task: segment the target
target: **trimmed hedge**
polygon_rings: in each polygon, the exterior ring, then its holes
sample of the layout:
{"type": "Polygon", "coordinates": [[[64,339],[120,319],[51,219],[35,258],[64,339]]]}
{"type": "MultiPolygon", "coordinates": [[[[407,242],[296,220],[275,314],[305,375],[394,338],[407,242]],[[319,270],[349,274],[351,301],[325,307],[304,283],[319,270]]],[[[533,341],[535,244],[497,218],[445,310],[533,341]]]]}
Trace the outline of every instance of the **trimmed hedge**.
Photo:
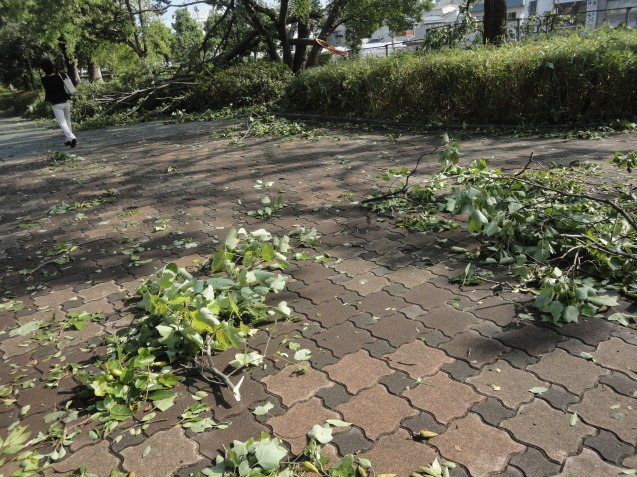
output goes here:
{"type": "Polygon", "coordinates": [[[249,106],[272,103],[281,97],[292,78],[292,71],[284,64],[263,60],[252,62],[247,62],[232,66],[198,82],[184,101],[187,108],[194,111],[201,111],[209,109],[217,110],[228,106],[239,107],[249,106]]]}
{"type": "Polygon", "coordinates": [[[637,29],[608,30],[575,33],[539,40],[510,44],[500,48],[479,47],[468,50],[450,49],[432,53],[402,54],[379,59],[335,62],[327,66],[311,69],[294,79],[286,92],[285,105],[288,110],[299,112],[422,122],[464,122],[480,124],[535,122],[546,123],[567,123],[637,118],[637,29]]]}

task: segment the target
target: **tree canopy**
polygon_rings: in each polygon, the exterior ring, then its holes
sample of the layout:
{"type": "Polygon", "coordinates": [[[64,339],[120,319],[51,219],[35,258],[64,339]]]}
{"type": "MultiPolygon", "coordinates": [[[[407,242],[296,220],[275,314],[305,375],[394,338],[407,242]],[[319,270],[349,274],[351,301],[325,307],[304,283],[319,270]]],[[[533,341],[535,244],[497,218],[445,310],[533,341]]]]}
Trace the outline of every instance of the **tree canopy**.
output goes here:
{"type": "Polygon", "coordinates": [[[429,0],[332,0],[323,5],[316,0],[284,0],[266,3],[256,0],[230,0],[224,3],[223,21],[209,31],[226,29],[228,33],[217,33],[218,37],[227,38],[221,52],[212,59],[216,68],[240,56],[262,47],[267,57],[274,61],[284,62],[295,72],[316,65],[322,48],[314,39],[326,40],[340,25],[346,25],[347,29],[346,37],[349,45],[354,48],[367,36],[384,24],[397,33],[420,19],[423,11],[430,9],[434,4],[429,0]],[[245,30],[240,39],[231,41],[230,28],[245,24],[245,30]]]}
{"type": "Polygon", "coordinates": [[[212,5],[213,12],[202,29],[183,6],[183,2],[168,0],[4,0],[0,5],[0,24],[4,28],[0,40],[0,77],[5,83],[14,82],[26,87],[33,85],[39,58],[48,55],[69,72],[75,83],[80,82],[80,67],[89,69],[89,80],[100,80],[100,63],[116,69],[118,61],[131,62],[136,57],[139,65],[160,61],[163,65],[174,64],[189,72],[214,71],[248,56],[262,57],[285,64],[295,72],[317,65],[322,48],[315,39],[326,40],[340,25],[345,25],[348,45],[355,50],[362,40],[384,24],[393,32],[401,31],[420,19],[422,12],[432,7],[432,0],[286,0],[274,1],[252,0],[202,0],[187,3],[212,5]],[[172,31],[158,19],[166,12],[173,12],[172,31]]]}

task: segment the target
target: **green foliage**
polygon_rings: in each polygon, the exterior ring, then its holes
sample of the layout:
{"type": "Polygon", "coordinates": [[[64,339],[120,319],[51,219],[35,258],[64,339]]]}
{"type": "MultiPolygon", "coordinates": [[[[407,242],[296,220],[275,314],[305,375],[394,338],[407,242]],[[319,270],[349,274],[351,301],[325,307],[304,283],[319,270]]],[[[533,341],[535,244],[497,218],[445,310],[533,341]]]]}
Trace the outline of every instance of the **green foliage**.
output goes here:
{"type": "Polygon", "coordinates": [[[197,23],[191,16],[186,8],[176,10],[172,26],[175,32],[174,36],[172,40],[171,49],[173,59],[180,63],[188,63],[197,59],[199,50],[202,44],[204,36],[202,31],[197,23]]]}
{"type": "MultiPolygon", "coordinates": [[[[10,101],[10,105],[15,113],[20,115],[24,115],[31,112],[37,103],[40,98],[40,94],[35,91],[30,92],[17,92],[13,93],[10,101]]],[[[51,114],[50,111],[50,107],[47,107],[47,112],[51,114]]]]}
{"type": "MultiPolygon", "coordinates": [[[[5,456],[18,454],[20,452],[25,449],[31,433],[26,431],[26,427],[17,425],[17,422],[8,428],[9,433],[5,439],[0,438],[0,455],[5,456]]],[[[6,462],[6,458],[0,458],[0,467],[6,462]]]]}
{"type": "Polygon", "coordinates": [[[41,345],[53,344],[57,347],[60,347],[60,339],[64,332],[72,330],[81,330],[90,322],[103,320],[104,316],[103,312],[72,312],[67,315],[60,321],[56,321],[54,314],[50,321],[44,321],[38,320],[30,322],[7,329],[10,337],[33,335],[31,339],[37,342],[41,345]]]}
{"type": "Polygon", "coordinates": [[[417,54],[403,54],[372,60],[341,62],[307,70],[292,81],[285,98],[288,108],[306,113],[335,114],[358,117],[403,119],[422,123],[441,122],[466,122],[479,124],[537,122],[551,123],[611,120],[618,118],[634,118],[637,110],[637,92],[632,85],[637,73],[637,32],[631,29],[582,32],[507,45],[501,48],[479,47],[468,50],[452,49],[441,52],[424,52],[417,54]]]}
{"type": "MultiPolygon", "coordinates": [[[[67,401],[64,409],[55,411],[44,416],[44,423],[51,423],[46,432],[39,431],[36,437],[30,438],[32,433],[27,430],[29,426],[19,426],[18,420],[7,428],[8,434],[5,439],[0,438],[0,467],[7,463],[12,462],[18,463],[20,468],[12,473],[10,477],[26,477],[38,474],[47,468],[53,463],[63,458],[68,454],[67,449],[81,431],[81,425],[92,420],[90,418],[78,423],[79,412],[69,409],[73,401],[67,401]]],[[[31,406],[27,405],[22,408],[21,415],[26,414],[31,406]]]]}
{"type": "MultiPolygon", "coordinates": [[[[616,297],[605,294],[604,288],[622,289],[628,297],[634,296],[637,288],[637,230],[635,218],[637,210],[637,196],[632,188],[621,184],[608,186],[599,181],[594,186],[587,181],[597,173],[597,166],[576,163],[541,169],[525,169],[516,175],[506,175],[500,170],[489,167],[486,160],[473,161],[467,168],[449,161],[449,155],[457,156],[457,145],[448,144],[440,155],[444,171],[405,192],[406,196],[390,197],[374,206],[378,211],[388,202],[404,216],[399,223],[410,225],[423,222],[423,217],[430,217],[429,223],[434,223],[441,212],[465,217],[468,231],[484,238],[488,243],[478,253],[484,264],[510,266],[512,274],[524,285],[537,285],[539,291],[534,303],[544,319],[557,325],[577,321],[579,315],[596,316],[618,305],[616,297]],[[593,186],[602,199],[587,194],[593,186]]],[[[479,282],[484,276],[468,267],[465,273],[451,279],[465,285],[479,282]]],[[[615,314],[612,319],[628,324],[630,316],[615,314]]],[[[452,250],[469,254],[465,249],[452,250]]]]}
{"type": "MultiPolygon", "coordinates": [[[[247,215],[254,216],[261,218],[266,219],[272,216],[274,212],[286,206],[282,201],[283,197],[282,193],[279,193],[276,199],[272,200],[268,195],[262,197],[260,201],[263,207],[256,210],[248,211],[247,215]]],[[[273,182],[268,182],[264,183],[259,179],[253,188],[261,189],[269,187],[273,185],[273,182]]]]}
{"type": "MultiPolygon", "coordinates": [[[[249,325],[280,317],[290,318],[291,311],[284,301],[274,305],[267,304],[266,300],[271,293],[278,293],[285,288],[286,278],[277,271],[288,266],[287,255],[291,247],[289,236],[279,238],[262,229],[249,233],[244,230],[231,229],[221,250],[216,252],[204,263],[202,271],[211,272],[210,276],[198,278],[173,263],[167,265],[158,272],[156,280],[148,280],[140,285],[137,292],[142,298],[138,304],[147,314],[139,320],[139,326],[125,335],[111,337],[107,340],[108,352],[101,356],[94,369],[82,371],[80,375],[90,394],[98,398],[96,408],[105,427],[105,433],[111,432],[119,422],[129,419],[145,403],[150,403],[152,409],[163,411],[171,407],[178,394],[173,389],[181,380],[173,371],[174,363],[187,364],[193,362],[203,353],[212,353],[230,348],[243,348],[251,331],[249,325]]],[[[182,425],[200,433],[208,428],[221,426],[202,414],[206,407],[194,406],[182,414],[182,425]]],[[[248,350],[236,355],[232,365],[237,368],[259,365],[264,357],[248,350]]],[[[291,342],[289,348],[295,350],[295,360],[309,359],[309,350],[301,350],[291,342]]],[[[82,326],[85,319],[81,316],[71,316],[70,326],[82,326]]],[[[311,231],[303,230],[298,233],[305,235],[308,242],[311,238],[311,231]]],[[[286,359],[287,354],[281,353],[280,357],[286,359]]]]}
{"type": "Polygon", "coordinates": [[[626,169],[628,173],[632,172],[632,169],[637,167],[637,150],[632,152],[623,153],[621,152],[617,152],[611,157],[610,162],[620,169],[626,169]]]}
{"type": "Polygon", "coordinates": [[[199,476],[219,477],[223,476],[232,477],[246,476],[261,477],[267,476],[276,477],[291,477],[308,473],[322,475],[329,477],[367,477],[368,471],[373,473],[372,463],[368,459],[357,458],[350,454],[328,466],[329,459],[323,455],[322,446],[332,441],[332,427],[344,427],[352,425],[346,422],[335,420],[329,420],[323,425],[316,425],[307,433],[308,443],[303,452],[298,456],[292,459],[288,459],[288,453],[281,440],[263,432],[258,439],[250,439],[244,442],[235,440],[228,450],[226,456],[217,456],[214,466],[203,470],[199,476]]]}
{"type": "Polygon", "coordinates": [[[452,24],[448,24],[429,30],[418,48],[421,50],[439,50],[446,47],[456,47],[467,41],[468,36],[479,31],[479,24],[474,16],[470,13],[471,7],[476,3],[471,0],[467,0],[460,5],[460,21],[452,24]]]}
{"type": "Polygon", "coordinates": [[[388,27],[391,32],[397,33],[405,30],[417,22],[421,20],[423,12],[433,9],[434,3],[428,0],[390,0],[351,0],[343,3],[343,9],[339,16],[347,19],[346,41],[349,47],[356,49],[360,47],[361,40],[369,36],[377,29],[384,25],[388,27]]]}
{"type": "Polygon", "coordinates": [[[282,64],[263,60],[242,63],[228,68],[217,73],[208,78],[202,78],[187,96],[185,103],[189,109],[197,111],[208,109],[219,109],[229,106],[237,107],[271,103],[279,99],[292,78],[292,74],[288,67],[282,64]]]}

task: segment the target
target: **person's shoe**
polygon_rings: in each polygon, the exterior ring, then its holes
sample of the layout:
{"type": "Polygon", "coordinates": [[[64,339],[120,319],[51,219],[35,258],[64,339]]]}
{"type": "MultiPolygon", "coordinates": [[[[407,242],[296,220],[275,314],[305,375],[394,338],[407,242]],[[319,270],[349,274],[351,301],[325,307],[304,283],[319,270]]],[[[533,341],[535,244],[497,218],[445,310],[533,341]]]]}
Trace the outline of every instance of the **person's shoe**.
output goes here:
{"type": "Polygon", "coordinates": [[[75,148],[77,143],[77,140],[75,139],[73,139],[70,143],[71,148],[75,148]]]}
{"type": "Polygon", "coordinates": [[[71,146],[72,142],[71,141],[67,141],[63,144],[66,146],[71,146]]]}

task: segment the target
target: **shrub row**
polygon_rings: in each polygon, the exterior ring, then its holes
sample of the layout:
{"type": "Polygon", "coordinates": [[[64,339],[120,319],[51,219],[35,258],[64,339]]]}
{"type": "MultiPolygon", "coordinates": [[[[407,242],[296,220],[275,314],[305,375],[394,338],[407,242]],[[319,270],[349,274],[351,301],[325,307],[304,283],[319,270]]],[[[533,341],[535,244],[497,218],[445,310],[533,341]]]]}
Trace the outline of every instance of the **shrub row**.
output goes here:
{"type": "Polygon", "coordinates": [[[288,67],[282,64],[263,60],[253,62],[248,62],[232,66],[200,81],[188,94],[184,102],[185,108],[191,111],[201,111],[209,109],[221,109],[228,106],[237,107],[243,107],[271,103],[279,99],[292,79],[292,74],[288,67]]]}
{"type": "Polygon", "coordinates": [[[292,81],[285,95],[285,106],[289,111],[420,122],[519,123],[524,122],[567,123],[621,119],[634,119],[637,114],[637,31],[632,29],[572,33],[541,40],[512,44],[500,48],[480,47],[468,50],[452,49],[428,53],[395,55],[385,58],[363,61],[342,61],[309,70],[292,81]]]}

